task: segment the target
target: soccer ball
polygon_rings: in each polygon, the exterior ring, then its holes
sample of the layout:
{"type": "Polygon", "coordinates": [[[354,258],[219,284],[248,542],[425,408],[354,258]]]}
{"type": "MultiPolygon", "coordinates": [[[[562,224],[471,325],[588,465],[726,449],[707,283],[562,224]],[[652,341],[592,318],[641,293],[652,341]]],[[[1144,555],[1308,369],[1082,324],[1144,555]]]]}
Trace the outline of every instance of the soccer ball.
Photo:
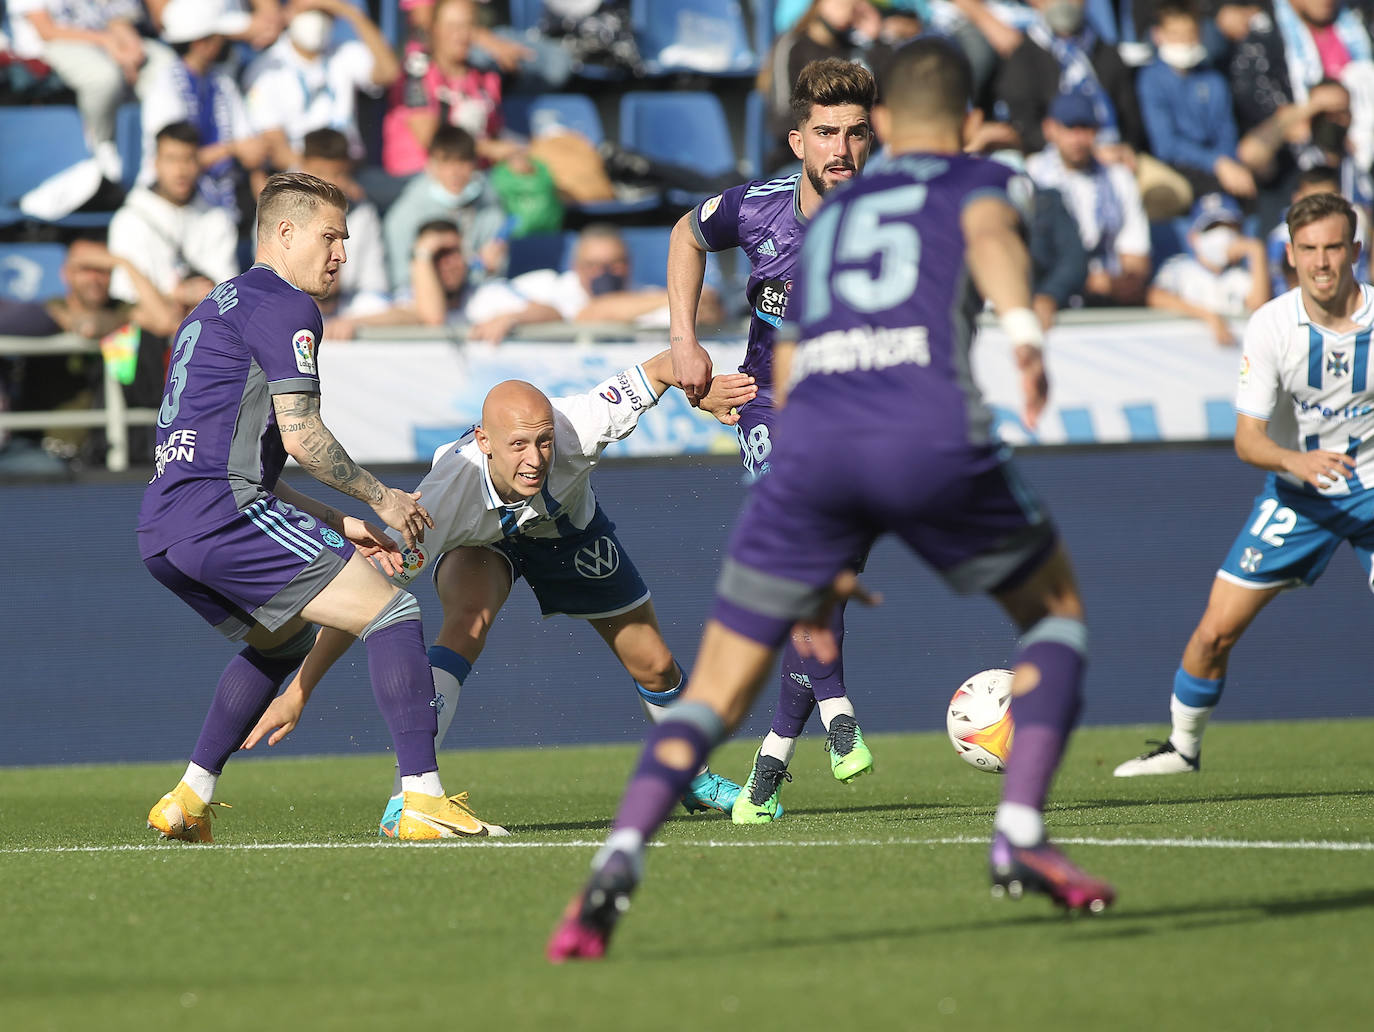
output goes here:
{"type": "Polygon", "coordinates": [[[947,731],[956,753],[967,763],[979,770],[1002,774],[1011,748],[1014,728],[1010,707],[1013,671],[1004,669],[991,669],[975,674],[959,687],[950,702],[947,713],[947,731]]]}

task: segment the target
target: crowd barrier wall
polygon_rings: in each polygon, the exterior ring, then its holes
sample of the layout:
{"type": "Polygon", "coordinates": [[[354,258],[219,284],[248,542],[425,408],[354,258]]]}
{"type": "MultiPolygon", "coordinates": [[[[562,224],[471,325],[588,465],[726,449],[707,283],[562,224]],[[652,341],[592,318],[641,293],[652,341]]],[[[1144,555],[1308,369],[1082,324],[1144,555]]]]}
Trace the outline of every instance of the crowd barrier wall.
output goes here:
{"type": "MultiPolygon", "coordinates": [[[[10,546],[0,603],[0,766],[103,761],[184,761],[195,739],[215,682],[234,649],[149,576],[138,560],[133,530],[143,482],[110,477],[99,482],[0,486],[0,529],[10,546]]],[[[1182,646],[1202,609],[1216,567],[1244,522],[1263,478],[1220,444],[1021,449],[1018,460],[1028,480],[1043,494],[1071,545],[1090,615],[1091,651],[1084,722],[1091,724],[1149,723],[1156,733],[1165,727],[1169,691],[1182,646]]],[[[591,629],[564,617],[543,621],[527,587],[517,584],[466,687],[447,748],[637,741],[646,727],[633,685],[591,629]]],[[[886,596],[882,607],[852,612],[845,673],[866,732],[942,728],[946,703],[962,679],[980,669],[1009,664],[1016,637],[993,604],[981,598],[959,600],[898,545],[886,540],[875,549],[866,579],[886,596]]],[[[1218,720],[1374,716],[1374,694],[1366,673],[1374,659],[1369,590],[1351,551],[1342,548],[1319,585],[1282,597],[1259,618],[1237,651],[1218,720]]],[[[649,585],[668,641],[689,668],[709,606],[725,540],[745,492],[737,462],[720,456],[606,462],[596,475],[597,493],[649,585]]],[[[356,645],[320,687],[295,733],[272,755],[383,753],[390,742],[368,686],[364,648],[356,645]]],[[[766,730],[777,685],[774,680],[745,728],[750,736],[766,730]]],[[[439,625],[431,582],[415,584],[431,637],[439,625]]],[[[424,470],[415,466],[381,471],[390,483],[413,484],[424,470]]],[[[854,461],[882,461],[858,444],[854,461]]]]}

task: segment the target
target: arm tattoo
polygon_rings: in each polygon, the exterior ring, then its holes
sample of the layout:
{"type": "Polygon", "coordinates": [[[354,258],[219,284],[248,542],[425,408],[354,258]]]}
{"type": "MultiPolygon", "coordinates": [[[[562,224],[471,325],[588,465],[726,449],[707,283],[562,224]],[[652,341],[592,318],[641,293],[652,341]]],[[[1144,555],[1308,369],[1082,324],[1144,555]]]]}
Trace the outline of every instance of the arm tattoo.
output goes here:
{"type": "Polygon", "coordinates": [[[278,418],[281,430],[297,435],[297,449],[291,453],[305,470],[323,483],[370,504],[380,503],[384,493],[382,485],[367,471],[354,462],[331,432],[322,422],[319,415],[320,399],[315,393],[279,396],[278,418]]]}

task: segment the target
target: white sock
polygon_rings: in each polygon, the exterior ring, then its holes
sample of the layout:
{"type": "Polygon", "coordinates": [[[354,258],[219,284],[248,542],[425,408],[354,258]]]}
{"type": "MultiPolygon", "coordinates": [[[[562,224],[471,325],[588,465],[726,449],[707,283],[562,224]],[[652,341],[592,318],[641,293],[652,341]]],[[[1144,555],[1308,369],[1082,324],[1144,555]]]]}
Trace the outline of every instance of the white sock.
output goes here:
{"type": "Polygon", "coordinates": [[[612,832],[593,858],[591,865],[592,871],[597,871],[617,851],[625,853],[631,858],[636,876],[642,875],[644,846],[643,836],[638,830],[631,828],[623,828],[612,832]]]}
{"type": "MultiPolygon", "coordinates": [[[[437,697],[444,698],[444,703],[438,710],[438,727],[435,739],[436,752],[440,748],[456,714],[458,700],[462,685],[452,674],[439,668],[430,667],[437,697]]],[[[399,797],[402,793],[401,776],[397,767],[394,773],[392,798],[399,797]]]]}
{"type": "Polygon", "coordinates": [[[1171,696],[1170,707],[1172,722],[1172,728],[1169,740],[1178,752],[1191,759],[1195,759],[1199,755],[1202,735],[1215,706],[1205,707],[1191,706],[1183,703],[1176,697],[1171,696]]]}
{"type": "Polygon", "coordinates": [[[414,792],[431,796],[441,796],[445,793],[437,770],[416,775],[405,776],[401,778],[402,792],[414,792]]]}
{"type": "Polygon", "coordinates": [[[217,785],[218,776],[193,762],[188,765],[182,780],[205,804],[211,802],[217,785]]]}
{"type": "Polygon", "coordinates": [[[642,695],[638,695],[639,701],[647,719],[656,726],[666,720],[670,714],[670,706],[665,705],[661,706],[649,702],[642,695]]]}
{"type": "Polygon", "coordinates": [[[855,711],[852,704],[848,698],[846,696],[836,698],[818,699],[817,704],[821,720],[828,732],[832,720],[839,715],[855,716],[855,711]]]}
{"type": "Polygon", "coordinates": [[[1044,837],[1043,815],[1035,808],[1022,804],[1003,802],[997,807],[994,828],[1005,836],[1015,847],[1028,848],[1037,845],[1044,837]]]}
{"type": "Polygon", "coordinates": [[[760,751],[761,755],[765,755],[777,759],[785,765],[789,765],[795,751],[796,739],[783,737],[770,730],[763,741],[760,751]]]}

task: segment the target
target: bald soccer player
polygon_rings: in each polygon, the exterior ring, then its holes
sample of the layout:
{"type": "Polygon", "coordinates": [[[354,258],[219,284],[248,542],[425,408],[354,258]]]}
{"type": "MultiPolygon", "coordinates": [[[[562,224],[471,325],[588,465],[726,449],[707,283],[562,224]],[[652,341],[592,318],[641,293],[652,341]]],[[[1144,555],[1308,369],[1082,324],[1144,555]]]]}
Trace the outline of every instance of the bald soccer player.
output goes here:
{"type": "MultiPolygon", "coordinates": [[[[682,690],[685,675],[663,639],[648,590],[594,494],[589,480],[605,447],[628,436],[667,388],[678,386],[667,350],[579,395],[550,399],[528,382],[511,380],[494,386],[484,401],[481,423],[436,452],[432,469],[418,488],[436,522],[423,544],[407,547],[391,580],[405,586],[426,568],[433,571],[443,611],[442,629],[429,653],[440,711],[436,742],[442,741],[453,718],[460,689],[482,650],[486,635],[516,580],[523,576],[535,593],[544,616],[563,614],[590,622],[634,680],[646,715],[657,724],[682,690]]],[[[295,679],[267,711],[244,745],[250,748],[270,732],[273,745],[293,729],[308,698],[325,671],[351,645],[351,636],[326,630],[295,679]]],[[[755,397],[754,378],[741,372],[715,376],[700,406],[730,427],[739,421],[733,409],[755,397]]],[[[680,799],[690,813],[710,808],[729,814],[740,787],[702,766],[680,799]]],[[[392,838],[404,811],[403,795],[395,785],[378,832],[392,838]]]]}

